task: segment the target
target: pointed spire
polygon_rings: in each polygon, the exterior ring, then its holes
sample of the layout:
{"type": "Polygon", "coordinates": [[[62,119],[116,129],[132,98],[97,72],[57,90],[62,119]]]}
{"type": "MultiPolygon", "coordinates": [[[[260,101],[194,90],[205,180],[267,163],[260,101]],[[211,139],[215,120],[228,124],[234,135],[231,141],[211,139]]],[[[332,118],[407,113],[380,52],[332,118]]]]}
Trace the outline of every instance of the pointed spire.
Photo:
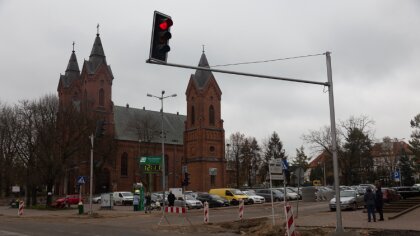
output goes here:
{"type": "Polygon", "coordinates": [[[66,74],[67,74],[71,72],[75,72],[79,73],[80,72],[74,48],[75,43],[73,40],[73,48],[72,53],[70,57],[66,71],[65,70],[66,74]]]}
{"type": "Polygon", "coordinates": [[[89,62],[92,62],[93,66],[93,69],[96,70],[97,66],[103,62],[106,64],[105,55],[102,45],[101,40],[99,34],[99,23],[97,26],[97,32],[96,36],[92,49],[91,53],[89,57],[89,62]]]}
{"type": "MultiPolygon", "coordinates": [[[[211,71],[197,70],[196,71],[194,77],[194,79],[196,82],[199,88],[203,88],[206,84],[208,80],[212,77],[214,78],[214,77],[211,71]]],[[[201,67],[203,67],[210,68],[210,67],[205,54],[204,52],[204,48],[203,47],[203,52],[200,59],[198,66],[201,67]]]]}

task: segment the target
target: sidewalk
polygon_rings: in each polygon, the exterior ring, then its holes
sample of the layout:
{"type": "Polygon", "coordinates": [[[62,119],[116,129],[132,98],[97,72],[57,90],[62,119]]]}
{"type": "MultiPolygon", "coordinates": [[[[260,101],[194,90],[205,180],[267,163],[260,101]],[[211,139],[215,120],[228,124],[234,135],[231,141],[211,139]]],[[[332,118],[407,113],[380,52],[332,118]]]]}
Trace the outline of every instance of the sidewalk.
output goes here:
{"type": "MultiPolygon", "coordinates": [[[[420,207],[419,207],[411,211],[394,219],[390,220],[387,218],[396,215],[395,213],[384,213],[385,221],[368,222],[367,217],[367,213],[360,209],[356,211],[341,211],[342,220],[342,224],[344,228],[361,228],[402,230],[413,230],[420,231],[420,207]]],[[[336,227],[336,212],[331,212],[326,211],[318,213],[308,216],[298,217],[295,221],[297,226],[307,227],[308,226],[336,227]]]]}

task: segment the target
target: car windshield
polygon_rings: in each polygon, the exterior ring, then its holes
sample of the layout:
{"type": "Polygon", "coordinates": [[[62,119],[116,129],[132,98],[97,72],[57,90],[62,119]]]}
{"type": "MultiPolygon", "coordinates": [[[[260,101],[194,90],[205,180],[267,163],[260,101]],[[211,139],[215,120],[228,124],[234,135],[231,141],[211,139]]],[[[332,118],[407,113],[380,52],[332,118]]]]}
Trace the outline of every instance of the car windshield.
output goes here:
{"type": "Polygon", "coordinates": [[[124,196],[132,196],[134,195],[130,192],[122,192],[121,194],[124,196]]]}
{"type": "Polygon", "coordinates": [[[250,191],[243,192],[247,195],[250,196],[256,196],[256,194],[255,193],[250,191]]]}
{"type": "Polygon", "coordinates": [[[340,193],[340,197],[353,197],[355,196],[355,192],[353,191],[341,191],[340,193]]]}
{"type": "Polygon", "coordinates": [[[197,200],[191,195],[185,195],[185,199],[188,200],[197,200]]]}
{"type": "Polygon", "coordinates": [[[243,195],[245,194],[241,191],[237,189],[233,189],[232,192],[234,195],[243,195]]]}

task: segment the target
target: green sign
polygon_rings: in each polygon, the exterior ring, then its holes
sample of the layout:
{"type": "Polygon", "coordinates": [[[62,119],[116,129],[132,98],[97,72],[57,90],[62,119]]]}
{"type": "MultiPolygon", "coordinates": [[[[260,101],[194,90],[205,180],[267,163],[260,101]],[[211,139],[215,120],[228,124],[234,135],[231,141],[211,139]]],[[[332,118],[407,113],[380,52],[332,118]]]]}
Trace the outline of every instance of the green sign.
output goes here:
{"type": "Polygon", "coordinates": [[[145,157],[140,157],[140,159],[139,163],[141,168],[144,172],[145,173],[156,173],[161,172],[161,157],[159,156],[147,156],[145,157]]]}

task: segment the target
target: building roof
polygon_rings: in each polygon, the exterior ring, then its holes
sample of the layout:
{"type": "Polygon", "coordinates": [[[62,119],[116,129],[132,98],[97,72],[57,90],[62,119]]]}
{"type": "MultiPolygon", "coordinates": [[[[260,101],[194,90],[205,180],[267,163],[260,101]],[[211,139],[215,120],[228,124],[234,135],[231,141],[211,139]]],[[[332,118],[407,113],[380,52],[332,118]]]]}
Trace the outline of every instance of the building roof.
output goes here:
{"type": "Polygon", "coordinates": [[[392,141],[388,143],[383,142],[379,143],[375,143],[373,147],[372,148],[371,154],[373,158],[378,157],[380,157],[392,155],[402,155],[402,153],[403,149],[404,151],[407,155],[413,155],[413,153],[410,149],[408,144],[406,142],[402,141],[392,141]]]}
{"type": "MultiPolygon", "coordinates": [[[[161,113],[157,111],[153,111],[142,109],[118,106],[114,106],[115,137],[115,139],[119,140],[134,141],[138,142],[140,140],[143,142],[161,143],[160,135],[161,131],[161,113]]],[[[177,114],[164,113],[163,118],[165,138],[165,143],[183,145],[183,134],[185,127],[186,116],[177,114]]]]}
{"type": "MultiPolygon", "coordinates": [[[[200,70],[196,70],[195,74],[193,75],[193,79],[196,83],[197,87],[201,89],[204,88],[207,83],[210,79],[210,78],[214,77],[211,71],[200,70]]],[[[206,57],[205,53],[203,52],[200,59],[198,66],[201,67],[211,68],[210,67],[206,57]]]]}
{"type": "Polygon", "coordinates": [[[75,56],[75,51],[73,50],[68,63],[66,70],[64,75],[60,75],[60,80],[59,84],[61,83],[63,87],[68,88],[75,80],[80,79],[80,72],[78,64],[76,54],[75,56]]]}
{"type": "Polygon", "coordinates": [[[107,63],[106,58],[102,44],[102,43],[98,33],[96,36],[88,61],[85,60],[84,63],[86,67],[88,74],[95,74],[96,70],[102,63],[106,64],[111,75],[113,79],[113,76],[111,68],[107,63]]]}

